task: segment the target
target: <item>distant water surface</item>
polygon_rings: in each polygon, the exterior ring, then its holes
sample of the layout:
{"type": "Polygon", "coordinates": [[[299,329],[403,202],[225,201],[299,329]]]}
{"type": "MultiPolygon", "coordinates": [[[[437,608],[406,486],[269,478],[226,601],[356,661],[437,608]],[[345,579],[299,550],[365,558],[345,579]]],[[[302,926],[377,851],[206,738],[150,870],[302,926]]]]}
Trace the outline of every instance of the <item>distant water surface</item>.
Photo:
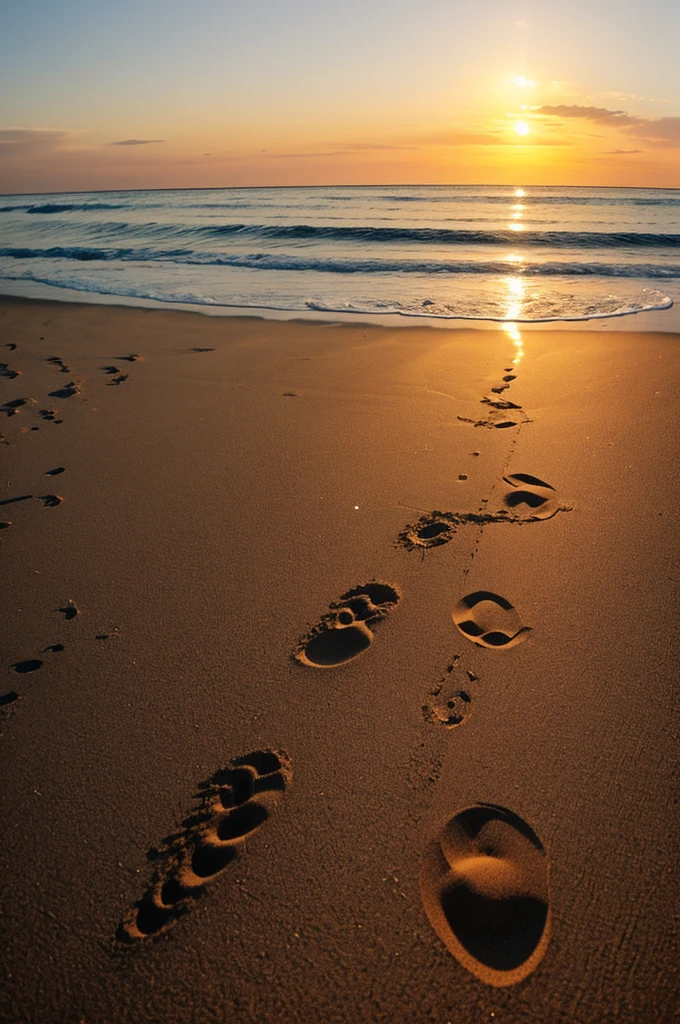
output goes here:
{"type": "Polygon", "coordinates": [[[313,311],[520,322],[587,319],[669,308],[680,295],[680,190],[461,186],[388,186],[144,191],[0,197],[0,292],[20,291],[20,282],[101,295],[207,306],[247,307],[295,312],[313,311]]]}

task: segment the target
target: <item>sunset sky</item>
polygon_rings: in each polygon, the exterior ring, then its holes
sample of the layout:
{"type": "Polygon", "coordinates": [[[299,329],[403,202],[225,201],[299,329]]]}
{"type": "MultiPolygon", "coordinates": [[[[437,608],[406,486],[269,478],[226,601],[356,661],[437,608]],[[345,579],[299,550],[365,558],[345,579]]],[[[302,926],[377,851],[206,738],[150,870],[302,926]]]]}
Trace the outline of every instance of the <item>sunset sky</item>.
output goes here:
{"type": "Polygon", "coordinates": [[[0,193],[130,188],[389,183],[474,183],[680,186],[680,3],[662,0],[571,0],[567,4],[490,0],[346,0],[321,4],[307,0],[193,0],[62,0],[27,0],[3,6],[0,46],[0,193]]]}

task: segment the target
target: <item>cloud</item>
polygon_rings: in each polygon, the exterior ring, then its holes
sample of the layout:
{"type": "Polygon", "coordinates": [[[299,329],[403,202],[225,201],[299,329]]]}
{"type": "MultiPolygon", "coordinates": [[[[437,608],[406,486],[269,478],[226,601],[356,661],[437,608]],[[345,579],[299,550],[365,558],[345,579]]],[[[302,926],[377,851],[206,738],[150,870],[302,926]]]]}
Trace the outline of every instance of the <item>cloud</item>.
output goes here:
{"type": "Polygon", "coordinates": [[[576,105],[545,105],[536,109],[536,114],[561,117],[565,119],[572,118],[586,120],[604,126],[621,130],[634,139],[644,141],[655,147],[668,148],[680,147],[680,116],[673,117],[649,118],[631,114],[623,110],[612,110],[600,107],[576,105]]]}
{"type": "Polygon", "coordinates": [[[655,145],[666,147],[680,147],[680,116],[651,119],[642,119],[638,128],[632,133],[634,137],[649,141],[655,145]]]}
{"type": "Polygon", "coordinates": [[[642,153],[643,150],[636,148],[632,149],[615,149],[607,151],[603,151],[604,155],[622,155],[642,153]]]}
{"type": "Polygon", "coordinates": [[[65,139],[76,133],[66,129],[34,129],[12,128],[10,129],[0,129],[0,154],[6,156],[25,155],[33,151],[58,148],[65,139]]]}
{"type": "Polygon", "coordinates": [[[627,127],[638,123],[641,119],[629,114],[624,111],[591,106],[571,105],[546,105],[537,108],[537,113],[565,118],[576,118],[588,120],[599,124],[620,127],[627,127]]]}
{"type": "Polygon", "coordinates": [[[166,140],[158,139],[125,139],[127,140],[114,141],[106,144],[110,146],[137,146],[144,145],[163,143],[166,140]]]}

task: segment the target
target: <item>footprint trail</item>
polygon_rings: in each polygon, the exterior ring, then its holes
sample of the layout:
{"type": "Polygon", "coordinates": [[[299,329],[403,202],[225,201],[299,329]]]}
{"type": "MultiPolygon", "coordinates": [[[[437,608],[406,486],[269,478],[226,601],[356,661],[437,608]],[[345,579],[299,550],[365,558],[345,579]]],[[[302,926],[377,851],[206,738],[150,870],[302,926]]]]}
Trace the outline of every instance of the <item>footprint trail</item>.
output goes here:
{"type": "Polygon", "coordinates": [[[247,840],[266,822],[292,778],[291,762],[284,752],[266,749],[235,759],[200,786],[199,808],[183,821],[181,831],[165,840],[161,848],[150,851],[149,857],[155,864],[152,880],[146,892],[124,917],[117,931],[118,942],[132,944],[161,934],[189,909],[192,900],[201,895],[209,883],[216,879],[243,850],[247,840]]]}

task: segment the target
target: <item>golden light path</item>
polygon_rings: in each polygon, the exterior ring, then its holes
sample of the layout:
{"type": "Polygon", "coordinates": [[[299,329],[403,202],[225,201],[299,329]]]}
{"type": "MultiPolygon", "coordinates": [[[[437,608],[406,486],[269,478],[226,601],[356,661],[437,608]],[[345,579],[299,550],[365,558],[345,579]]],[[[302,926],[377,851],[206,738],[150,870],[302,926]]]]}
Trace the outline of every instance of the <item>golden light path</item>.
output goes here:
{"type": "MultiPolygon", "coordinates": [[[[515,321],[521,317],[525,290],[525,281],[520,277],[505,277],[505,284],[508,292],[506,313],[507,319],[502,325],[503,329],[512,341],[515,350],[512,362],[515,367],[520,363],[524,355],[523,341],[518,325],[515,321]]],[[[521,261],[521,257],[513,259],[508,256],[508,260],[514,262],[521,261]]]]}

